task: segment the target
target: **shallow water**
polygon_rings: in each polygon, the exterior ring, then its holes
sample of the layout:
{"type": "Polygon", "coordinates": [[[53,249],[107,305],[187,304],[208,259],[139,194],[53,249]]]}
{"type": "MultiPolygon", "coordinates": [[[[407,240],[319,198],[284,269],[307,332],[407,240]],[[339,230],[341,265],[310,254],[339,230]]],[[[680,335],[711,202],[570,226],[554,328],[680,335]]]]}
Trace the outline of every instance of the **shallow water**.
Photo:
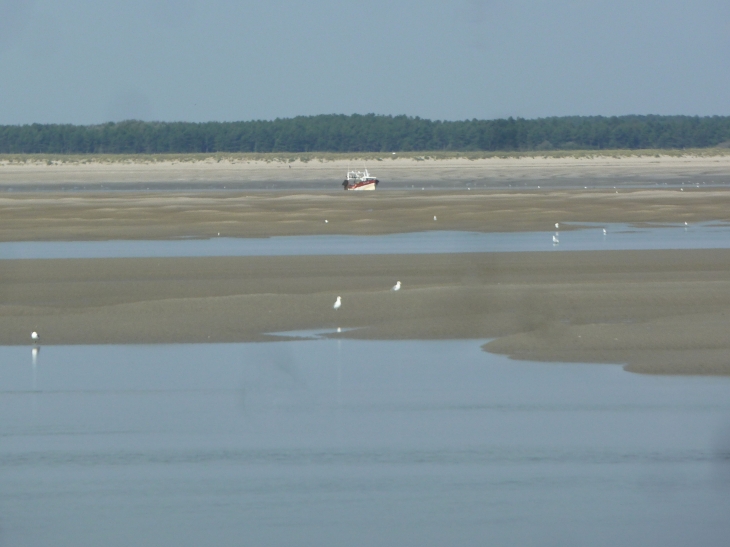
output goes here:
{"type": "Polygon", "coordinates": [[[726,545],[730,532],[730,379],[639,376],[625,373],[620,366],[524,363],[480,351],[481,341],[414,342],[317,339],[259,344],[43,347],[33,359],[30,348],[0,346],[0,545],[47,546],[349,545],[378,546],[508,545],[615,546],[726,545]]]}
{"type": "Polygon", "coordinates": [[[453,253],[547,251],[686,249],[730,248],[730,224],[702,223],[688,226],[672,225],[633,227],[624,224],[584,225],[584,229],[567,231],[483,233],[448,231],[436,231],[370,236],[327,235],[313,236],[280,236],[268,238],[226,238],[171,240],[160,241],[140,240],[31,242],[0,242],[0,259],[165,257],[335,255],[453,253]],[[558,235],[558,244],[553,243],[553,235],[558,235]]]}

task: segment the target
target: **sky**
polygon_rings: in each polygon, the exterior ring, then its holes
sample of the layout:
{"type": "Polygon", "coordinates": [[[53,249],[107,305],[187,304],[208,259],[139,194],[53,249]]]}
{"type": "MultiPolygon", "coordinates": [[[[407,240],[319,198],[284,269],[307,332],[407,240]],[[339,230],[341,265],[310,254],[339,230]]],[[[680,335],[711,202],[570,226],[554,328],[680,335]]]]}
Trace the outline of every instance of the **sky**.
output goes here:
{"type": "Polygon", "coordinates": [[[361,0],[0,0],[0,124],[53,123],[93,124],[128,119],[171,121],[229,121],[284,118],[300,115],[368,113],[419,116],[423,118],[449,120],[576,115],[673,114],[698,115],[730,115],[730,2],[723,0],[361,0]]]}

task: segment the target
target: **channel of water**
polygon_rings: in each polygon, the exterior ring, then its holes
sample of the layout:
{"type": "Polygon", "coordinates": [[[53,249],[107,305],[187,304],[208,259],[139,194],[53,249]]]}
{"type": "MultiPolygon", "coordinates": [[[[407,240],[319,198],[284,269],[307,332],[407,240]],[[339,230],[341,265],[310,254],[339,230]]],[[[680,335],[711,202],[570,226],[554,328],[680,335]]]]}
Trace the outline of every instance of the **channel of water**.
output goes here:
{"type": "Polygon", "coordinates": [[[145,240],[0,242],[0,259],[91,258],[230,256],[350,255],[355,254],[399,254],[561,251],[730,248],[730,225],[717,223],[700,223],[692,225],[633,226],[622,224],[590,225],[582,224],[582,229],[558,230],[547,232],[518,232],[488,233],[445,231],[432,231],[383,235],[355,236],[349,235],[281,236],[266,238],[239,238],[217,237],[209,239],[145,240]]]}

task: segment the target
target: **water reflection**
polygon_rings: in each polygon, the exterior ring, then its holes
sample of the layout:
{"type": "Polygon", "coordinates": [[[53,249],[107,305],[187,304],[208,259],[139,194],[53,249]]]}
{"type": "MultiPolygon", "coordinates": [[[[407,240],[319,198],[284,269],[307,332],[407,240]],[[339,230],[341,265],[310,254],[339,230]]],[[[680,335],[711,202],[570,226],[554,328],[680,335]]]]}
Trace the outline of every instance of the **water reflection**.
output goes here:
{"type": "Polygon", "coordinates": [[[31,355],[33,378],[33,383],[32,385],[33,391],[37,391],[37,363],[38,357],[40,350],[40,346],[33,346],[31,350],[31,355]]]}
{"type": "Polygon", "coordinates": [[[730,533],[730,496],[725,428],[730,422],[730,379],[628,375],[617,366],[518,363],[480,350],[481,341],[381,342],[318,338],[303,332],[306,339],[278,343],[147,346],[44,346],[43,367],[38,367],[39,352],[30,353],[41,391],[28,391],[27,347],[0,347],[0,516],[4,528],[0,544],[34,546],[241,544],[292,545],[512,545],[516,544],[645,545],[723,545],[730,533]]]}

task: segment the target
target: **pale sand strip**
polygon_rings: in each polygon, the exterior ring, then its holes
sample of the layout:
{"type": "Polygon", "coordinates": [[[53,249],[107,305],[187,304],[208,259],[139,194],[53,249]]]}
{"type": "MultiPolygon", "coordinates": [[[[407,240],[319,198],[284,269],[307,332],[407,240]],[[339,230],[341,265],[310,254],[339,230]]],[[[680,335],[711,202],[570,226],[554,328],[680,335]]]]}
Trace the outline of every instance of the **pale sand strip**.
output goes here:
{"type": "Polygon", "coordinates": [[[52,162],[31,160],[26,163],[15,163],[0,155],[0,186],[20,188],[35,184],[66,186],[76,184],[160,184],[173,186],[184,184],[227,184],[255,188],[264,188],[273,183],[294,189],[301,187],[338,190],[348,168],[367,168],[382,181],[382,189],[415,186],[462,187],[469,184],[483,187],[528,184],[620,184],[650,184],[658,182],[727,182],[730,175],[730,155],[717,151],[715,155],[627,155],[571,157],[549,156],[431,159],[402,158],[385,155],[379,159],[370,158],[361,160],[343,159],[300,161],[292,153],[292,162],[245,159],[210,159],[198,161],[145,161],[141,159],[109,162],[99,161],[80,162],[62,158],[52,162]]]}

